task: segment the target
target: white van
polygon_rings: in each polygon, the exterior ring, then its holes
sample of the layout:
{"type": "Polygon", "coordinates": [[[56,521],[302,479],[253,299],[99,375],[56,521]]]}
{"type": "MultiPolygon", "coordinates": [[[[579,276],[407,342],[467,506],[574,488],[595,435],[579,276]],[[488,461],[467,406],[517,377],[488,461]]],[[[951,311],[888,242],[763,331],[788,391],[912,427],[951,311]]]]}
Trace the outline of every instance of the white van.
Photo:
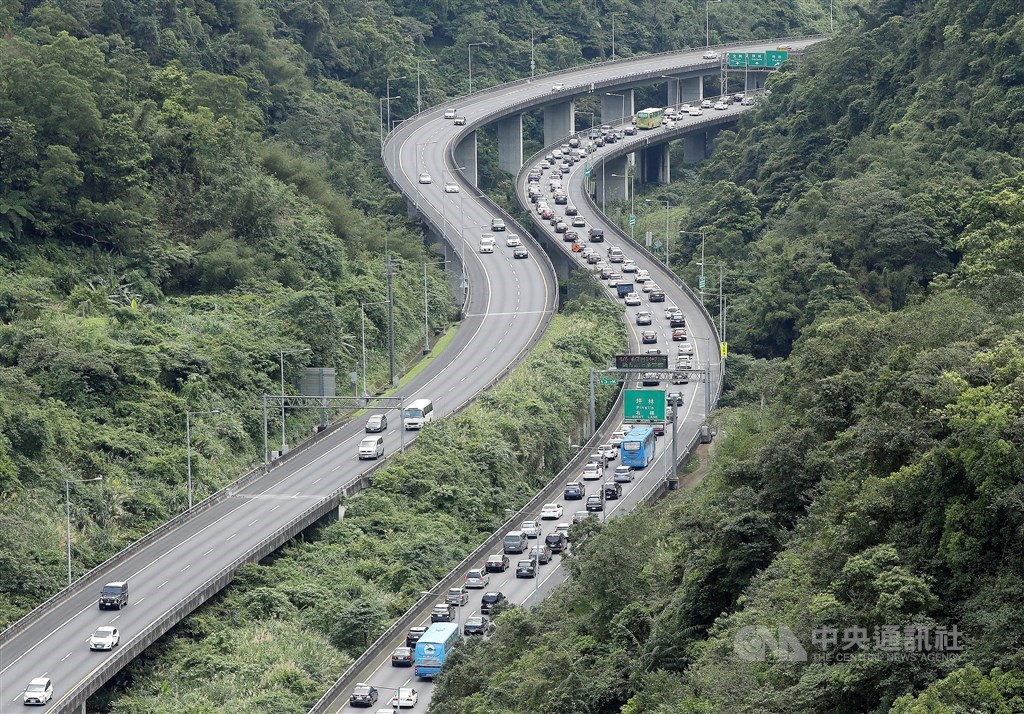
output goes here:
{"type": "Polygon", "coordinates": [[[384,456],[384,438],[380,435],[367,437],[362,439],[359,445],[358,454],[360,460],[365,459],[376,459],[384,456]]]}
{"type": "Polygon", "coordinates": [[[421,429],[425,423],[432,421],[434,408],[432,402],[428,399],[418,399],[406,407],[403,414],[404,428],[407,430],[412,430],[421,429]]]}
{"type": "Polygon", "coordinates": [[[479,249],[479,253],[493,253],[496,241],[492,234],[483,234],[480,240],[479,249]]]}

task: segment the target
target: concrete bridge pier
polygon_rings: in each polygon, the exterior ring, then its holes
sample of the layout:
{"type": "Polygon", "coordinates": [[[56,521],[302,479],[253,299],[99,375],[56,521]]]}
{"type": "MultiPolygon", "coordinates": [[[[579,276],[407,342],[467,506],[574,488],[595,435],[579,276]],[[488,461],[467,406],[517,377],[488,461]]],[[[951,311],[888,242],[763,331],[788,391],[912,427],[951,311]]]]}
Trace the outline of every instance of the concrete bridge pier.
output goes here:
{"type": "Polygon", "coordinates": [[[683,161],[688,164],[697,162],[706,158],[707,152],[707,143],[708,137],[707,132],[697,132],[683,136],[683,161]]]}
{"type": "Polygon", "coordinates": [[[703,77],[689,77],[687,78],[675,78],[668,81],[667,88],[667,102],[666,106],[678,106],[685,102],[699,102],[704,98],[703,91],[703,77]]]}
{"type": "Polygon", "coordinates": [[[498,140],[498,155],[499,167],[503,170],[512,174],[516,174],[523,164],[522,113],[501,119],[495,124],[498,140]]]}
{"type": "Polygon", "coordinates": [[[559,103],[545,106],[543,111],[544,129],[544,143],[546,147],[575,132],[575,122],[574,118],[575,108],[574,99],[559,103]]]}
{"type": "Polygon", "coordinates": [[[478,183],[477,162],[477,135],[475,131],[466,136],[455,148],[454,153],[457,166],[464,168],[464,173],[468,180],[474,184],[478,183]]]}
{"type": "Polygon", "coordinates": [[[639,152],[636,178],[643,183],[667,183],[671,182],[670,149],[671,141],[645,148],[639,152]]]}
{"type": "Polygon", "coordinates": [[[634,102],[634,93],[632,89],[626,89],[617,93],[607,93],[601,95],[600,124],[618,124],[621,118],[631,116],[635,113],[634,102]]]}

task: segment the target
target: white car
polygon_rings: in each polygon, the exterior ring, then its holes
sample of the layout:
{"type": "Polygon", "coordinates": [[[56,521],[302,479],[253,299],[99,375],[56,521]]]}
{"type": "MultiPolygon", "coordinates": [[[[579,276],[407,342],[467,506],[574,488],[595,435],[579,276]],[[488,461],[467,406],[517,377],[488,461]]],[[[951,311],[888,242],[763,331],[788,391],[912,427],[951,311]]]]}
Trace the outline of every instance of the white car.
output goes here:
{"type": "Polygon", "coordinates": [[[524,521],[521,525],[520,530],[529,538],[538,538],[541,532],[541,526],[535,521],[524,521]]]}
{"type": "Polygon", "coordinates": [[[453,108],[449,108],[445,110],[444,117],[446,119],[454,119],[457,115],[457,110],[453,108]]]}
{"type": "Polygon", "coordinates": [[[489,584],[489,574],[485,568],[471,569],[466,575],[464,581],[464,586],[467,588],[481,589],[486,588],[489,584]]]}
{"type": "Polygon", "coordinates": [[[649,293],[655,290],[660,290],[660,287],[656,285],[652,280],[648,280],[643,283],[642,291],[645,293],[649,293]]]}
{"type": "Polygon", "coordinates": [[[552,84],[551,91],[556,92],[561,91],[565,89],[565,84],[562,82],[557,82],[552,84]]]}
{"type": "Polygon", "coordinates": [[[644,282],[650,279],[650,275],[648,271],[644,269],[638,269],[636,272],[636,280],[639,281],[644,282]]]}
{"type": "Polygon", "coordinates": [[[715,60],[719,59],[718,53],[712,50],[709,50],[702,54],[702,58],[708,60],[715,60]]]}
{"type": "Polygon", "coordinates": [[[624,300],[626,306],[637,306],[641,305],[641,300],[637,292],[629,292],[626,296],[624,300]]]}
{"type": "Polygon", "coordinates": [[[38,704],[42,705],[47,703],[52,699],[53,693],[53,688],[51,680],[46,677],[39,677],[31,680],[24,692],[23,697],[23,704],[38,704]]]}
{"type": "Polygon", "coordinates": [[[459,193],[460,191],[458,184],[450,181],[445,183],[444,189],[445,193],[459,193]]]}
{"type": "Polygon", "coordinates": [[[691,117],[702,116],[703,114],[703,109],[700,107],[692,107],[687,114],[691,117]]]}
{"type": "Polygon", "coordinates": [[[618,458],[619,454],[619,450],[616,445],[609,443],[598,446],[598,452],[608,460],[614,460],[618,458]]]}
{"type": "Polygon", "coordinates": [[[515,234],[509,234],[506,240],[506,247],[518,247],[522,245],[520,238],[515,234]]]}
{"type": "Polygon", "coordinates": [[[429,173],[425,172],[419,174],[418,179],[419,184],[432,184],[432,178],[429,173]]]}
{"type": "Polygon", "coordinates": [[[728,106],[725,102],[721,101],[717,101],[714,105],[714,109],[717,110],[727,110],[728,106]]]}
{"type": "Polygon", "coordinates": [[[585,465],[581,478],[586,481],[599,480],[602,476],[602,470],[599,463],[594,462],[590,462],[585,465]]]}
{"type": "Polygon", "coordinates": [[[685,342],[678,346],[677,355],[692,355],[694,351],[693,347],[689,342],[685,342]]]}
{"type": "Polygon", "coordinates": [[[401,687],[398,692],[390,701],[390,706],[394,708],[403,708],[414,707],[418,701],[418,694],[416,689],[401,687]]]}
{"type": "Polygon", "coordinates": [[[93,633],[89,639],[89,644],[90,650],[110,650],[119,644],[119,632],[116,628],[109,626],[101,626],[93,633]]]}
{"type": "Polygon", "coordinates": [[[540,516],[542,520],[556,520],[562,517],[563,512],[563,508],[560,504],[554,503],[548,503],[542,507],[540,516]]]}
{"type": "Polygon", "coordinates": [[[712,103],[710,99],[704,99],[701,103],[701,108],[708,109],[713,107],[712,103]]]}
{"type": "Polygon", "coordinates": [[[638,270],[637,266],[635,262],[627,259],[622,265],[621,269],[623,273],[634,273],[638,270]]]}

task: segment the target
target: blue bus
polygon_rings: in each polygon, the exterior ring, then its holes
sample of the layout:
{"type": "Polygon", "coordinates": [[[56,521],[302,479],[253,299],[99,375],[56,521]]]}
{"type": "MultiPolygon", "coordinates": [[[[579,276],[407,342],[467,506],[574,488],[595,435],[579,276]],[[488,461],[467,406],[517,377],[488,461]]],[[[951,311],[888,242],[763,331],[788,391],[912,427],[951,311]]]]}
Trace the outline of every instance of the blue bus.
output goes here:
{"type": "Polygon", "coordinates": [[[654,428],[647,426],[642,427],[633,427],[623,439],[620,446],[621,460],[622,465],[638,468],[646,468],[654,458],[656,447],[654,428]]]}
{"type": "Polygon", "coordinates": [[[451,623],[440,622],[432,624],[417,642],[415,649],[415,675],[424,678],[432,678],[439,673],[452,648],[458,643],[460,636],[458,623],[451,623]]]}

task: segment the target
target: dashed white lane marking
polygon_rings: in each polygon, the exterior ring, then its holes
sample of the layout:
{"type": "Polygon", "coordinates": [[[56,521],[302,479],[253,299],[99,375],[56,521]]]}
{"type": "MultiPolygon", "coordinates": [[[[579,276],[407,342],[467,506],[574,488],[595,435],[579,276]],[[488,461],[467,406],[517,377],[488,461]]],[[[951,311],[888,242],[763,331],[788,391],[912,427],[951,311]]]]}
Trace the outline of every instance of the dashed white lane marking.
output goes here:
{"type": "Polygon", "coordinates": [[[229,541],[237,536],[237,533],[234,533],[224,540],[229,541]]]}
{"type": "Polygon", "coordinates": [[[339,464],[339,465],[332,469],[331,471],[332,473],[337,471],[338,470],[339,470],[345,466],[345,464],[339,464]]]}
{"type": "Polygon", "coordinates": [[[72,655],[72,652],[70,652],[64,656],[60,661],[63,662],[67,659],[72,655]]]}
{"type": "Polygon", "coordinates": [[[250,527],[257,523],[259,519],[255,519],[248,524],[247,523],[247,527],[250,527]]]}
{"type": "Polygon", "coordinates": [[[184,572],[191,567],[191,564],[189,564],[180,570],[180,572],[184,572]]]}
{"type": "Polygon", "coordinates": [[[273,508],[269,511],[272,512],[280,508],[280,503],[273,508]]]}
{"type": "Polygon", "coordinates": [[[320,481],[322,480],[322,477],[321,477],[312,482],[311,486],[312,485],[315,485],[320,481]]]}
{"type": "Polygon", "coordinates": [[[157,587],[158,591],[160,589],[170,581],[166,580],[165,580],[157,587]]]}
{"type": "Polygon", "coordinates": [[[214,548],[210,548],[210,549],[203,553],[203,555],[204,557],[208,555],[212,552],[213,552],[214,548]]]}

